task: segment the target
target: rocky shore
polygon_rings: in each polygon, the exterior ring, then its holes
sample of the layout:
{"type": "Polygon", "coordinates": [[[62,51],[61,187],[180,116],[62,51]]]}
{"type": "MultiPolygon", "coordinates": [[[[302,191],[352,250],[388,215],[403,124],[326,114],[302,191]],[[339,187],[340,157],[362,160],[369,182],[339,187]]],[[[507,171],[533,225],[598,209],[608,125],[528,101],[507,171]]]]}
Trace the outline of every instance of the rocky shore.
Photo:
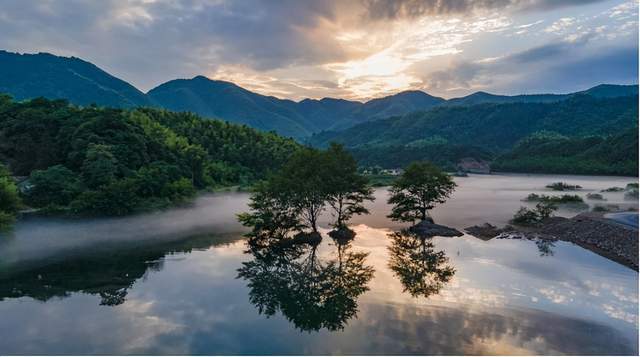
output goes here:
{"type": "Polygon", "coordinates": [[[505,234],[514,235],[514,237],[525,237],[533,234],[537,239],[560,240],[571,242],[600,255],[638,271],[638,229],[604,218],[602,213],[590,212],[579,214],[571,218],[553,217],[534,227],[514,227],[508,226],[501,228],[487,224],[465,228],[466,232],[484,240],[488,240],[505,234]]]}

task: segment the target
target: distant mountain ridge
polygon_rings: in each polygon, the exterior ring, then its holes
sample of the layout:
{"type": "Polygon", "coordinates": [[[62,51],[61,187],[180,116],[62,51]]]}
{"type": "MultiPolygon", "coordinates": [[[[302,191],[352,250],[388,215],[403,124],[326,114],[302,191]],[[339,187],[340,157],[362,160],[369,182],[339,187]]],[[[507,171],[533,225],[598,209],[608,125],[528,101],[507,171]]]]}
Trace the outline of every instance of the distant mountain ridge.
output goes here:
{"type": "Polygon", "coordinates": [[[188,79],[171,80],[143,93],[130,84],[113,76],[90,63],[74,57],[61,57],[46,53],[30,54],[18,54],[0,50],[0,92],[8,93],[20,100],[39,97],[68,99],[73,104],[85,106],[94,103],[98,105],[124,108],[142,106],[159,107],[176,111],[190,111],[206,117],[217,118],[292,137],[301,138],[326,130],[343,130],[362,123],[394,116],[399,116],[443,106],[466,106],[487,103],[547,103],[565,100],[579,94],[587,94],[599,98],[609,98],[633,95],[638,96],[638,85],[600,85],[581,92],[566,94],[542,94],[509,96],[478,92],[461,98],[445,99],[414,90],[363,102],[332,98],[306,99],[298,102],[255,93],[229,82],[214,80],[201,76],[188,79]]]}
{"type": "Polygon", "coordinates": [[[17,54],[0,50],[0,93],[8,93],[18,100],[42,97],[54,99],[61,98],[66,99],[75,104],[84,106],[94,103],[102,105],[122,108],[153,105],[147,95],[128,83],[111,75],[90,63],[75,57],[61,57],[45,53],[31,54],[17,54]]]}

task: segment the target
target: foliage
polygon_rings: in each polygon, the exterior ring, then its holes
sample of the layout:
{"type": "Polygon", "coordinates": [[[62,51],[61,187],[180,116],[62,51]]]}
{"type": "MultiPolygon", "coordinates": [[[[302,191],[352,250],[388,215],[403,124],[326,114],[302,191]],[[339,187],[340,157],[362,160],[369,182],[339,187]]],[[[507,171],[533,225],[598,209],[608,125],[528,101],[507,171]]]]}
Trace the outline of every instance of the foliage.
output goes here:
{"type": "MultiPolygon", "coordinates": [[[[637,126],[629,128],[627,123],[621,124],[618,133],[605,136],[568,137],[552,138],[540,138],[532,137],[526,138],[516,144],[513,149],[495,159],[491,166],[493,170],[514,172],[545,173],[587,174],[600,175],[622,175],[637,176],[638,170],[638,131],[637,126]]],[[[628,119],[628,123],[633,123],[632,119],[628,119]]]]}
{"type": "Polygon", "coordinates": [[[389,267],[399,279],[403,286],[404,291],[410,293],[413,297],[421,296],[428,297],[439,292],[446,283],[449,282],[455,273],[455,269],[447,264],[448,259],[443,251],[435,251],[433,242],[429,239],[418,235],[407,230],[399,232],[394,232],[389,235],[392,241],[388,249],[390,254],[389,267]]]}
{"type": "Polygon", "coordinates": [[[327,190],[327,202],[333,210],[336,218],[335,227],[340,228],[344,226],[346,221],[350,220],[353,215],[369,214],[369,212],[363,205],[364,201],[374,201],[373,191],[369,185],[367,178],[361,175],[357,171],[357,164],[354,158],[345,151],[342,145],[332,143],[325,154],[328,163],[327,168],[328,176],[325,183],[327,190]]]}
{"type": "Polygon", "coordinates": [[[394,205],[391,213],[388,217],[396,221],[413,221],[417,219],[427,219],[427,211],[433,208],[439,203],[444,203],[454,190],[456,186],[451,177],[435,166],[427,162],[414,162],[408,166],[403,173],[392,185],[390,191],[390,196],[388,203],[394,205]]]}
{"type": "Polygon", "coordinates": [[[335,228],[343,227],[352,216],[369,213],[362,204],[367,200],[373,200],[372,191],[365,177],[358,173],[355,161],[340,145],[334,145],[325,152],[310,148],[304,148],[295,152],[283,166],[264,181],[254,186],[249,206],[251,211],[239,215],[239,219],[242,224],[253,229],[250,239],[282,239],[288,237],[290,233],[308,228],[317,233],[318,219],[328,203],[336,217],[335,228]]]}
{"type": "Polygon", "coordinates": [[[248,281],[250,302],[256,306],[261,314],[272,316],[279,311],[301,331],[317,331],[324,328],[330,331],[342,330],[348,321],[355,316],[358,310],[357,298],[368,290],[367,284],[373,276],[373,268],[364,264],[368,253],[351,251],[350,245],[337,244],[337,259],[327,260],[320,258],[317,253],[317,247],[308,245],[257,247],[250,242],[251,252],[253,259],[244,263],[238,271],[238,277],[248,281]]]}
{"type": "Polygon", "coordinates": [[[552,196],[546,195],[540,195],[533,193],[528,195],[525,199],[525,201],[536,202],[536,201],[545,202],[556,204],[578,204],[585,203],[581,196],[575,195],[566,195],[568,194],[552,196]]]}
{"type": "Polygon", "coordinates": [[[620,187],[610,187],[608,188],[600,191],[603,192],[621,192],[625,190],[624,188],[620,187]]]}
{"type": "Polygon", "coordinates": [[[1,228],[13,222],[15,215],[18,211],[21,205],[21,199],[20,199],[17,187],[14,181],[6,167],[0,163],[0,228],[1,228]]]}
{"type": "Polygon", "coordinates": [[[580,185],[571,185],[564,182],[557,182],[544,186],[547,188],[549,188],[555,191],[573,191],[578,190],[582,188],[580,185]]]}
{"type": "Polygon", "coordinates": [[[48,100],[39,98],[24,102],[15,102],[6,96],[0,96],[0,159],[7,162],[15,175],[29,176],[25,197],[27,203],[35,207],[60,209],[70,213],[86,213],[100,215],[121,215],[140,210],[162,207],[186,201],[198,190],[233,185],[246,185],[266,177],[269,172],[282,166],[300,146],[291,140],[282,138],[272,133],[261,133],[255,130],[214,120],[207,120],[188,113],[175,113],[149,108],[130,110],[90,107],[80,108],[61,100],[48,100]]]}
{"type": "Polygon", "coordinates": [[[403,116],[367,122],[342,131],[330,131],[313,135],[309,141],[313,145],[322,147],[333,141],[345,144],[362,166],[379,165],[385,167],[404,166],[408,161],[428,160],[452,172],[458,160],[467,157],[488,161],[495,159],[491,168],[498,171],[553,173],[637,175],[637,136],[638,106],[637,95],[613,98],[599,98],[588,95],[575,95],[565,100],[549,103],[516,103],[494,104],[489,103],[465,106],[438,106],[427,111],[408,114],[403,116]]]}
{"type": "Polygon", "coordinates": [[[528,225],[534,225],[539,223],[543,220],[549,218],[552,214],[557,208],[555,204],[551,202],[543,202],[536,203],[535,209],[530,209],[526,207],[522,207],[515,213],[513,219],[512,217],[511,223],[525,226],[528,225]]]}

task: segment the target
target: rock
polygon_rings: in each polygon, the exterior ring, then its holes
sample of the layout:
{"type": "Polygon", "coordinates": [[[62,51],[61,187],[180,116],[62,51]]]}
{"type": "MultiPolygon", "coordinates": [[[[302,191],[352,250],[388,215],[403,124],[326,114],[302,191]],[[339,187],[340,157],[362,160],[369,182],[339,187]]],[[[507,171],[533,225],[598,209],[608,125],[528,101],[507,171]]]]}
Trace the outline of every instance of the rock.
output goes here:
{"type": "Polygon", "coordinates": [[[613,222],[603,218],[602,214],[591,212],[589,213],[582,213],[570,219],[559,220],[551,223],[547,222],[543,224],[539,231],[544,234],[552,235],[558,239],[572,242],[603,256],[625,265],[637,271],[638,269],[638,232],[636,229],[613,222]]]}
{"type": "Polygon", "coordinates": [[[514,231],[514,228],[512,226],[508,225],[502,228],[499,228],[489,223],[483,223],[485,224],[468,227],[464,229],[466,232],[474,236],[483,240],[489,240],[504,233],[514,231]]]}
{"type": "Polygon", "coordinates": [[[428,219],[423,220],[417,224],[409,228],[409,231],[418,235],[422,237],[429,237],[440,236],[444,237],[461,236],[463,235],[463,233],[455,229],[446,226],[435,224],[431,218],[426,218],[428,219]]]}

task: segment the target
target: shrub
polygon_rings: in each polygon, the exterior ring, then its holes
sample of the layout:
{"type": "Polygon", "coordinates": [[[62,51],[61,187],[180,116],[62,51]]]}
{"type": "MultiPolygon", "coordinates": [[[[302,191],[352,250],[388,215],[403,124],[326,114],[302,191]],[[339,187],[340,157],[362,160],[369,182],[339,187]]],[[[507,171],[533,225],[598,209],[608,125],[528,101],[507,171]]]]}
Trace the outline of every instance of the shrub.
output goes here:
{"type": "Polygon", "coordinates": [[[546,186],[546,188],[549,188],[556,191],[577,190],[583,188],[579,185],[570,185],[564,182],[556,182],[546,186]]]}

